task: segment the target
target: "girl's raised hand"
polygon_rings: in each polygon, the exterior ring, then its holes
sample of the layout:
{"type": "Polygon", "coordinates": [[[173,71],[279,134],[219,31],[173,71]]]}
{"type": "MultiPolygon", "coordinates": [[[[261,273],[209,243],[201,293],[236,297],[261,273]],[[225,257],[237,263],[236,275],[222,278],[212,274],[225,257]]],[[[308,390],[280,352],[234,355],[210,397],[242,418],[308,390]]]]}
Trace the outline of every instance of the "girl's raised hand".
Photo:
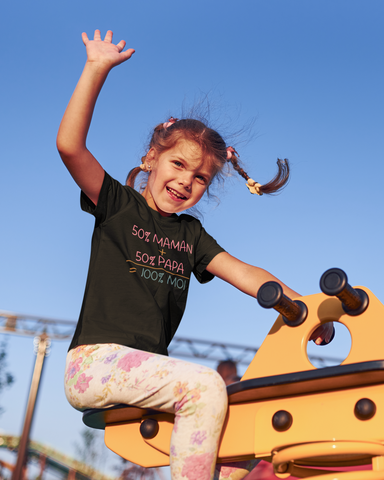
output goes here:
{"type": "Polygon", "coordinates": [[[85,145],[96,101],[102,87],[111,69],[129,59],[134,52],[133,48],[123,51],[126,41],[121,41],[116,45],[112,43],[112,31],[107,32],[103,41],[99,30],[95,30],[94,39],[90,41],[86,33],[81,34],[87,51],[87,59],[84,69],[63,117],[57,137],[57,147],[64,163],[74,179],[81,189],[96,206],[104,177],[104,170],[85,145]]]}
{"type": "Polygon", "coordinates": [[[113,34],[112,30],[108,30],[103,41],[101,38],[100,30],[95,30],[94,39],[90,41],[86,33],[82,33],[82,39],[87,51],[87,61],[91,63],[95,63],[110,69],[124,62],[130,58],[135,51],[134,49],[123,50],[127,43],[123,40],[116,44],[116,45],[112,43],[113,34]]]}

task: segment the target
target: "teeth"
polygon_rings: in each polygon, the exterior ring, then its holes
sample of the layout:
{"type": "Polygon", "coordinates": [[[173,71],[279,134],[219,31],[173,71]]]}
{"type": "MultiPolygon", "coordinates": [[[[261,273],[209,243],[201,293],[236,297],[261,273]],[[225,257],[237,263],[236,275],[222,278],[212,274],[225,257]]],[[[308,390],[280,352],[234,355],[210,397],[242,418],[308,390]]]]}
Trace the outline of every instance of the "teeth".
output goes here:
{"type": "Polygon", "coordinates": [[[169,187],[167,187],[170,192],[179,198],[185,199],[186,197],[180,194],[176,191],[169,187]]]}

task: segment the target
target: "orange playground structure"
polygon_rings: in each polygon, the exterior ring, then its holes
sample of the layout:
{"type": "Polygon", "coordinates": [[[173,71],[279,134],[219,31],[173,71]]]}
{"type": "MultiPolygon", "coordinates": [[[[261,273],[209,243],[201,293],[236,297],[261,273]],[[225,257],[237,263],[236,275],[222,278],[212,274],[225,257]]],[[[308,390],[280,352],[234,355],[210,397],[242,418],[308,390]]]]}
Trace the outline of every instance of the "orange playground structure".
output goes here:
{"type": "MultiPolygon", "coordinates": [[[[321,293],[292,300],[283,295],[281,287],[275,282],[267,282],[259,289],[258,300],[261,306],[277,310],[279,315],[272,328],[240,381],[227,386],[229,405],[218,454],[218,462],[236,461],[257,458],[272,462],[276,477],[287,478],[291,475],[301,478],[314,477],[318,480],[384,480],[384,354],[383,350],[384,328],[384,305],[365,287],[351,287],[343,270],[334,268],[324,273],[320,281],[321,293]],[[321,324],[332,321],[344,324],[351,334],[352,344],[349,354],[341,365],[317,369],[308,361],[307,344],[313,331],[321,324]],[[372,464],[372,470],[338,472],[331,468],[372,464]]],[[[169,449],[174,417],[170,414],[123,405],[118,405],[111,408],[85,411],[83,415],[84,424],[94,428],[105,428],[105,443],[113,451],[131,462],[147,467],[169,466],[169,449]]]]}

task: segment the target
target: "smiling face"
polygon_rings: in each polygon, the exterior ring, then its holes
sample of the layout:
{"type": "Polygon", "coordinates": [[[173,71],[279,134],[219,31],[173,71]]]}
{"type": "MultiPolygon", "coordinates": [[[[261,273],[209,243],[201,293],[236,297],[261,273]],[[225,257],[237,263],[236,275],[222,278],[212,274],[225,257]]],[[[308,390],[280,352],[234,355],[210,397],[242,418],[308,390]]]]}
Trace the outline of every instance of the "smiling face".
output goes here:
{"type": "Polygon", "coordinates": [[[152,147],[148,153],[146,162],[151,168],[147,185],[143,193],[144,197],[151,208],[159,212],[161,215],[166,216],[183,211],[196,205],[205,192],[211,181],[214,175],[213,168],[208,163],[203,161],[201,148],[196,143],[186,140],[179,140],[174,147],[160,154],[152,147]]]}

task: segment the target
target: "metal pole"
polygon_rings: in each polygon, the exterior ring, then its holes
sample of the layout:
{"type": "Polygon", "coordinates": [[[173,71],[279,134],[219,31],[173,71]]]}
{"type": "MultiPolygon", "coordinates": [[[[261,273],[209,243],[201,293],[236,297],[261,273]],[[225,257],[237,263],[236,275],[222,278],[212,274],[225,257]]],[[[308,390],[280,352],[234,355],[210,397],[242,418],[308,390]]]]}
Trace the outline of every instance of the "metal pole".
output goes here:
{"type": "Polygon", "coordinates": [[[23,431],[19,442],[17,462],[12,475],[12,480],[23,480],[24,476],[24,468],[26,461],[26,456],[29,439],[29,435],[31,427],[34,411],[41,376],[45,357],[47,353],[47,350],[50,345],[50,338],[44,333],[39,337],[35,337],[34,343],[37,351],[37,355],[33,374],[31,384],[24,422],[23,431]]]}

